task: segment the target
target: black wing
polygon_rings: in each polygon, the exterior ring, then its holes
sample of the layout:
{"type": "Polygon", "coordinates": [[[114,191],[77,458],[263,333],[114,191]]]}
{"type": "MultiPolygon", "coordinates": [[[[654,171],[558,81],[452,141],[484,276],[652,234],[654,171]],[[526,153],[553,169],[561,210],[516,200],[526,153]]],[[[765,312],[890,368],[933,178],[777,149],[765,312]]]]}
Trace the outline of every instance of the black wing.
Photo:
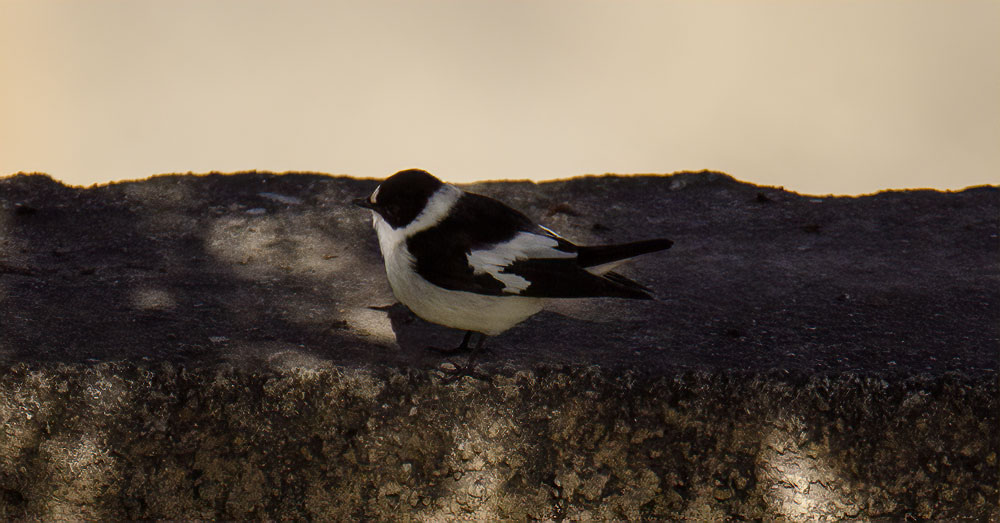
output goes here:
{"type": "Polygon", "coordinates": [[[641,299],[652,299],[646,288],[616,273],[601,275],[588,272],[587,268],[671,247],[670,240],[651,240],[611,246],[579,247],[534,223],[521,213],[485,196],[467,193],[460,198],[446,218],[436,225],[415,235],[407,241],[407,247],[416,259],[416,271],[428,281],[443,288],[499,296],[512,295],[547,298],[614,297],[641,299]]]}
{"type": "Polygon", "coordinates": [[[609,273],[605,275],[595,275],[579,265],[576,258],[569,259],[543,259],[519,260],[510,265],[505,271],[523,277],[532,283],[517,295],[523,296],[549,298],[616,297],[638,299],[651,299],[652,297],[643,286],[616,273],[609,273]]]}
{"type": "Polygon", "coordinates": [[[489,274],[475,274],[467,256],[473,251],[486,248],[509,241],[523,231],[553,238],[558,244],[557,249],[567,254],[575,253],[577,246],[539,227],[523,214],[492,198],[467,192],[456,203],[447,217],[435,226],[416,234],[407,241],[407,247],[416,260],[415,270],[428,281],[443,288],[489,295],[508,295],[505,284],[489,274]]]}

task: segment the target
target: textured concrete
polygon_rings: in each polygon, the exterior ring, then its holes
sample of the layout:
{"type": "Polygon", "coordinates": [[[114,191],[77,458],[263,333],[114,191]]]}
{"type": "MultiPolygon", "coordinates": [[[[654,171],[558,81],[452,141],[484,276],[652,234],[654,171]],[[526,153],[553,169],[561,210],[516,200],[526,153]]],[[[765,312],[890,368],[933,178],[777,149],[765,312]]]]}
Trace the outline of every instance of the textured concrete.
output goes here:
{"type": "Polygon", "coordinates": [[[367,215],[346,204],[376,182],[324,176],[249,173],[233,176],[169,176],[84,190],[64,187],[40,175],[0,180],[0,518],[533,518],[537,519],[746,518],[998,518],[997,320],[1000,310],[998,219],[1000,195],[994,186],[953,193],[895,192],[857,198],[816,198],[744,184],[712,172],[636,178],[600,177],[557,182],[480,184],[472,189],[499,197],[581,244],[664,236],[677,242],[671,250],[639,259],[623,272],[655,289],[660,301],[581,300],[561,303],[490,342],[474,378],[444,381],[449,362],[422,349],[457,344],[462,334],[417,320],[391,299],[367,215]]]}

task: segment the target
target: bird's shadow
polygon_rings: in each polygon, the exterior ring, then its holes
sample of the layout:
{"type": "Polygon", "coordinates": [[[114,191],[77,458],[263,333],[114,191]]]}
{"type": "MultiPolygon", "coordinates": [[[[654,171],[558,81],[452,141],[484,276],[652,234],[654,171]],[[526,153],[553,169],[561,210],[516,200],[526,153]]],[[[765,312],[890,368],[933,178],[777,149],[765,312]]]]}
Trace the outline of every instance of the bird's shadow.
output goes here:
{"type": "Polygon", "coordinates": [[[371,306],[367,308],[386,314],[402,356],[408,362],[432,366],[448,360],[452,357],[434,350],[445,351],[458,347],[464,335],[463,331],[440,326],[423,320],[418,317],[403,304],[396,302],[390,305],[378,306],[371,306]]]}
{"type": "MultiPolygon", "coordinates": [[[[566,364],[581,363],[581,349],[593,349],[591,356],[598,361],[601,344],[593,344],[595,338],[613,338],[620,335],[620,326],[574,318],[552,311],[544,310],[531,318],[500,335],[486,338],[483,351],[476,357],[477,364],[496,365],[511,363],[520,367],[526,364],[566,364]]],[[[465,331],[453,329],[428,322],[418,317],[402,304],[397,302],[390,305],[367,307],[387,315],[400,350],[401,359],[411,364],[422,367],[436,367],[447,361],[460,366],[467,361],[468,353],[450,355],[440,353],[460,346],[465,331]]]]}

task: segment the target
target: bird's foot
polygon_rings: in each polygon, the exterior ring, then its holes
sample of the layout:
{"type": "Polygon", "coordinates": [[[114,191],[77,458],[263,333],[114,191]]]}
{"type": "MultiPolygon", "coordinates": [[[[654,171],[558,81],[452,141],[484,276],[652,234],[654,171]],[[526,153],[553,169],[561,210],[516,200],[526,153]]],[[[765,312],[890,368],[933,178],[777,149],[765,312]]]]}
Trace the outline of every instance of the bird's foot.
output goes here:
{"type": "Polygon", "coordinates": [[[466,365],[460,367],[453,364],[442,365],[440,369],[446,376],[442,379],[442,384],[449,384],[464,377],[468,377],[482,381],[488,381],[490,377],[485,374],[476,372],[475,366],[473,361],[469,361],[466,365]]]}
{"type": "Polygon", "coordinates": [[[470,343],[474,333],[468,330],[460,346],[454,349],[444,350],[428,346],[427,350],[450,356],[459,354],[470,353],[464,366],[459,367],[452,363],[448,362],[445,372],[451,375],[443,381],[448,383],[456,379],[467,376],[477,379],[484,380],[489,377],[481,375],[476,375],[474,371],[475,367],[474,365],[476,358],[484,349],[485,335],[480,334],[479,342],[473,346],[470,343]]]}

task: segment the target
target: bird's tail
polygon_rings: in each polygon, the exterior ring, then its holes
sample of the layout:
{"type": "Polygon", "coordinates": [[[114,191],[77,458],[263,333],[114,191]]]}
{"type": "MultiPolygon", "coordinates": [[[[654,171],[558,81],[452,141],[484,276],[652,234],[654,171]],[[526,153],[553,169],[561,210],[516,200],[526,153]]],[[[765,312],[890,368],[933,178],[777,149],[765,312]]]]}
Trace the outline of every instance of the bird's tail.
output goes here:
{"type": "Polygon", "coordinates": [[[652,293],[651,289],[620,274],[613,272],[608,272],[601,275],[604,279],[610,280],[615,283],[622,293],[620,296],[624,297],[642,299],[655,299],[652,293]]]}
{"type": "MultiPolygon", "coordinates": [[[[577,263],[584,268],[594,268],[612,264],[619,261],[623,261],[633,257],[670,248],[674,242],[667,239],[651,239],[623,244],[585,247],[585,246],[578,247],[577,263]]],[[[613,267],[609,266],[608,271],[613,267]]]]}

